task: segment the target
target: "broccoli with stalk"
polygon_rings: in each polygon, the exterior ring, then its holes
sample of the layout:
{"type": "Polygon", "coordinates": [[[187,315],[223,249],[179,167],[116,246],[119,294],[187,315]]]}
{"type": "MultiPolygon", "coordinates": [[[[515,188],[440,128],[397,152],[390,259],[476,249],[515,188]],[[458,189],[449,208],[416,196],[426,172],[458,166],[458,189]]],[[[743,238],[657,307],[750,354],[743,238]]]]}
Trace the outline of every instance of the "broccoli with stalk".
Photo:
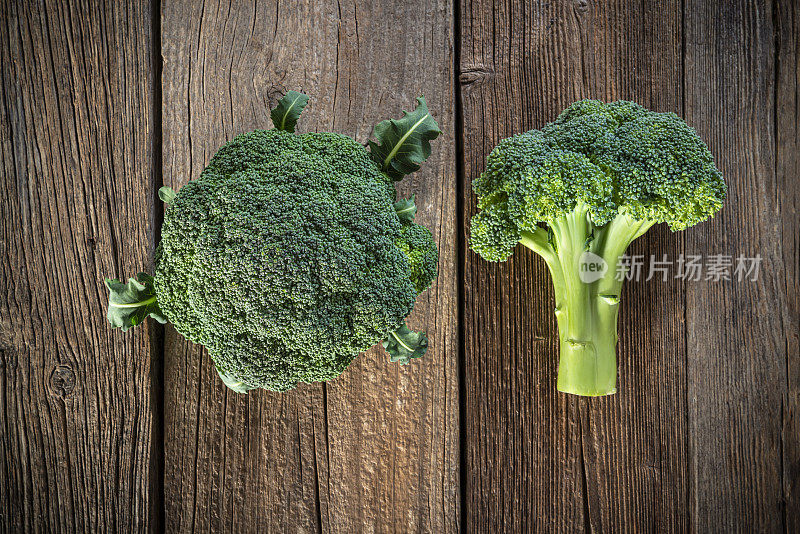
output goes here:
{"type": "Polygon", "coordinates": [[[694,130],[674,113],[655,113],[627,100],[607,103],[588,99],[572,104],[552,123],[539,130],[533,130],[501,141],[488,157],[486,170],[473,183],[480,211],[471,221],[471,247],[488,261],[505,261],[519,242],[541,256],[549,268],[554,288],[560,343],[560,359],[557,382],[558,391],[587,396],[596,396],[616,393],[616,365],[617,321],[622,281],[617,279],[616,266],[630,244],[656,223],[667,223],[673,231],[682,230],[712,217],[721,207],[727,190],[709,150],[694,130]],[[597,273],[581,272],[592,264],[608,268],[597,273]]]}
{"type": "Polygon", "coordinates": [[[142,273],[125,284],[117,280],[106,280],[110,292],[108,318],[112,325],[126,330],[150,316],[163,323],[168,321],[186,338],[207,348],[225,385],[240,393],[257,387],[283,392],[302,382],[326,381],[339,375],[359,353],[382,341],[392,360],[405,363],[426,353],[426,334],[411,331],[404,325],[418,295],[430,287],[437,274],[438,252],[430,230],[413,222],[416,211],[413,198],[397,200],[394,183],[415,170],[430,154],[430,143],[440,132],[422,97],[415,110],[402,118],[378,123],[368,149],[347,136],[334,133],[294,134],[295,124],[309,97],[290,90],[270,115],[276,128],[241,134],[220,149],[199,177],[176,192],[163,187],[158,194],[168,205],[155,258],[155,276],[142,273]]]}

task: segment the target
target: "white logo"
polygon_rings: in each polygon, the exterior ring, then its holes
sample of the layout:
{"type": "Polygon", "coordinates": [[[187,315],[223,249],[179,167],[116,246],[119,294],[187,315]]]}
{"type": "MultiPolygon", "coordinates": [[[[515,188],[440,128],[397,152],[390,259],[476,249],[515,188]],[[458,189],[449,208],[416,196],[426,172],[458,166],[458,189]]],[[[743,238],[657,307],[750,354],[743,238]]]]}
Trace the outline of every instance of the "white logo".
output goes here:
{"type": "Polygon", "coordinates": [[[608,265],[604,259],[593,253],[588,251],[583,253],[579,260],[579,276],[582,282],[588,284],[595,282],[603,277],[608,272],[608,265]]]}

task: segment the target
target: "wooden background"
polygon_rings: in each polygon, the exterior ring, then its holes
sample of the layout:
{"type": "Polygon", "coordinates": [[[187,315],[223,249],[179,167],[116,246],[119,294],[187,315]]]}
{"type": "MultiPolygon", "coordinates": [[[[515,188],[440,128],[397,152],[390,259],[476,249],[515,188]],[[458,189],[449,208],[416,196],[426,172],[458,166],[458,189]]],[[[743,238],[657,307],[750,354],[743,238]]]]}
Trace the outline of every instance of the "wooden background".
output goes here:
{"type": "Polygon", "coordinates": [[[791,0],[431,1],[306,0],[88,2],[0,0],[0,531],[12,531],[541,532],[797,532],[800,528],[800,136],[800,3],[791,0]],[[444,132],[423,170],[402,182],[401,193],[417,192],[420,219],[432,229],[442,251],[438,283],[422,296],[410,323],[428,329],[432,346],[425,358],[403,367],[388,363],[381,350],[361,355],[339,379],[283,394],[255,391],[243,397],[224,389],[204,351],[154,322],[124,335],[106,324],[104,276],[128,276],[151,268],[163,210],[154,192],[163,184],[177,188],[197,175],[218,147],[237,133],[270,125],[268,109],[286,89],[301,89],[313,97],[299,125],[302,131],[335,130],[365,141],[376,122],[413,106],[413,97],[424,93],[444,132]],[[557,339],[549,277],[542,261],[523,249],[507,264],[486,264],[464,245],[475,203],[470,184],[498,139],[550,122],[570,102],[585,97],[635,100],[655,110],[678,112],[707,140],[730,187],[726,207],[714,220],[679,234],[657,226],[632,246],[635,254],[760,254],[763,259],[758,282],[639,282],[626,285],[621,315],[619,394],[590,400],[556,393],[557,339]]]}

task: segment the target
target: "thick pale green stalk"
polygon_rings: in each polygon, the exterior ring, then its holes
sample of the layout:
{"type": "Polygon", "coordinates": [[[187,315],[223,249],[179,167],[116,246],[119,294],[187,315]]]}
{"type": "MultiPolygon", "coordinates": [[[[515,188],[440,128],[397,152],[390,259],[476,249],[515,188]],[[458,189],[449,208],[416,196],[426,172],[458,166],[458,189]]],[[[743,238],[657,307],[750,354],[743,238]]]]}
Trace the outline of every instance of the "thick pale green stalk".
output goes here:
{"type": "Polygon", "coordinates": [[[604,227],[597,227],[591,222],[586,206],[580,203],[571,213],[551,223],[553,243],[548,242],[546,230],[540,229],[523,235],[521,243],[535,251],[545,259],[553,278],[560,345],[560,358],[557,385],[558,391],[585,396],[597,396],[615,393],[617,370],[616,350],[619,301],[622,282],[616,279],[617,263],[631,242],[653,225],[652,221],[636,221],[622,213],[604,227]],[[607,271],[596,280],[585,281],[581,277],[582,259],[586,251],[595,254],[607,264],[607,271]]]}
{"type": "Polygon", "coordinates": [[[586,309],[580,316],[571,319],[582,324],[580,338],[576,339],[564,334],[559,326],[560,354],[557,387],[558,391],[584,396],[601,396],[615,393],[617,372],[616,351],[617,332],[605,326],[616,323],[616,308],[603,311],[586,309]],[[601,314],[607,315],[604,320],[597,316],[601,314]]]}

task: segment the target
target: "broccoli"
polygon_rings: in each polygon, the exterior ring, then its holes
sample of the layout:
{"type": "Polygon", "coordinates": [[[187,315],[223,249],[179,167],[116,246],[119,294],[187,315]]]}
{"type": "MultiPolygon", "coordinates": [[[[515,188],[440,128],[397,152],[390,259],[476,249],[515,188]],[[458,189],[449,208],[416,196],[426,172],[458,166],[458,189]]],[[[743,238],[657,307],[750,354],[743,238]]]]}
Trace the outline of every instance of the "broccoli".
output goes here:
{"type": "Polygon", "coordinates": [[[428,343],[425,334],[411,331],[404,325],[418,295],[429,287],[437,275],[438,251],[430,230],[413,222],[416,211],[413,198],[396,200],[395,182],[414,170],[430,155],[430,141],[440,133],[421,96],[415,110],[401,119],[381,122],[374,130],[379,143],[370,142],[369,150],[349,137],[335,133],[293,133],[296,121],[309,98],[291,90],[271,113],[275,128],[240,134],[219,150],[199,177],[176,192],[163,187],[158,194],[168,203],[155,258],[155,276],[142,273],[127,284],[107,279],[110,296],[108,317],[112,325],[126,329],[141,323],[148,315],[162,322],[168,321],[188,340],[206,346],[225,385],[240,393],[257,387],[283,392],[302,384],[338,377],[356,356],[382,340],[392,360],[405,363],[424,354],[428,343]]]}
{"type": "Polygon", "coordinates": [[[617,264],[630,244],[656,223],[667,223],[673,231],[683,230],[713,216],[722,206],[727,188],[709,150],[694,130],[674,113],[656,113],[628,100],[607,103],[588,99],[571,104],[554,122],[537,129],[502,140],[489,155],[485,172],[473,182],[480,211],[471,219],[471,248],[488,261],[505,261],[519,242],[540,255],[548,266],[554,287],[560,350],[557,390],[587,397],[616,393],[616,366],[617,319],[622,281],[618,279],[617,264]]]}

